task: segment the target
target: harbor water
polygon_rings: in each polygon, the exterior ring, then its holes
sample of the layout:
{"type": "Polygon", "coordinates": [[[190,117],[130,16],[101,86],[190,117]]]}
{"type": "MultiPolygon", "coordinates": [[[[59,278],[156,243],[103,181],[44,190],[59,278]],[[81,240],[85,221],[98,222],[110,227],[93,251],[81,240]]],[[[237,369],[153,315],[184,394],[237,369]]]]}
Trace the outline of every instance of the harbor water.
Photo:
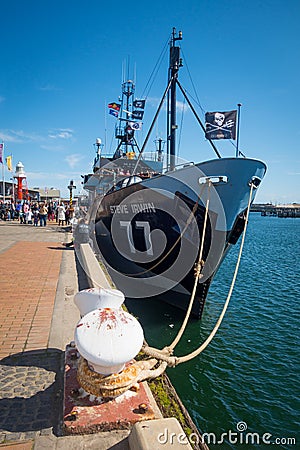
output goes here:
{"type": "MultiPolygon", "coordinates": [[[[167,372],[173,384],[195,423],[204,436],[211,449],[270,448],[270,444],[275,444],[275,448],[300,448],[299,423],[299,327],[300,219],[269,217],[262,217],[257,213],[251,213],[240,269],[230,304],[220,329],[212,342],[200,356],[175,368],[170,368],[167,372]]],[[[185,355],[199,346],[209,334],[218,318],[229,289],[239,248],[237,244],[227,256],[212,284],[201,321],[191,321],[181,341],[175,349],[176,356],[185,355]]],[[[146,339],[150,345],[161,348],[170,343],[181,325],[183,313],[161,302],[150,299],[146,301],[131,300],[127,302],[130,310],[137,315],[144,329],[146,339]]]]}

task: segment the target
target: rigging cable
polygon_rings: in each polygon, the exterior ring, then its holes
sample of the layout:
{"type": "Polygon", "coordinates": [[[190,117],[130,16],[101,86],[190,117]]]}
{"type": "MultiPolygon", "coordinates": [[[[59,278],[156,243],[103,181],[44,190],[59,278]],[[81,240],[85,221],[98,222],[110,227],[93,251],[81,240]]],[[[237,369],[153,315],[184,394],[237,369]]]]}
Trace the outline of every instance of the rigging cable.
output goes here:
{"type": "Polygon", "coordinates": [[[147,99],[150,91],[154,82],[160,67],[162,63],[163,58],[166,52],[166,51],[169,41],[169,36],[168,39],[164,46],[158,59],[152,71],[144,89],[141,97],[147,99]]]}
{"type": "MultiPolygon", "coordinates": [[[[192,94],[191,95],[187,89],[184,89],[187,95],[198,105],[201,110],[202,114],[203,119],[204,118],[206,112],[201,103],[198,96],[192,77],[188,66],[187,61],[184,55],[182,48],[181,47],[181,51],[184,58],[184,62],[186,66],[189,77],[196,99],[194,98],[192,94]]],[[[231,145],[236,149],[237,149],[237,144],[236,144],[230,139],[228,139],[231,145]]],[[[246,156],[242,153],[240,154],[244,157],[246,156]]]]}
{"type": "Polygon", "coordinates": [[[186,103],[185,96],[183,100],[182,111],[180,125],[180,129],[178,137],[179,137],[178,141],[177,152],[177,158],[179,157],[179,153],[180,149],[182,134],[183,126],[183,122],[186,105],[185,104],[185,101],[186,103]]]}
{"type": "Polygon", "coordinates": [[[181,51],[183,56],[184,62],[186,66],[193,89],[197,100],[197,102],[196,102],[200,108],[203,114],[204,115],[205,115],[205,111],[203,107],[202,106],[197,93],[192,77],[188,66],[187,61],[184,55],[182,48],[181,47],[181,51]]]}

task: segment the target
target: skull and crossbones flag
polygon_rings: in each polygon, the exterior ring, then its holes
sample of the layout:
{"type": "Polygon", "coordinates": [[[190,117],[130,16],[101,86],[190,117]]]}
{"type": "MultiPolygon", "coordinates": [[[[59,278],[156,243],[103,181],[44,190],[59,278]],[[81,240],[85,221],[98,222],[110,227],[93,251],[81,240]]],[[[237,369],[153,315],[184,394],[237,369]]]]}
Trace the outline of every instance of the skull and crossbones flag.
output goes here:
{"type": "Polygon", "coordinates": [[[145,107],[145,101],[147,100],[143,100],[135,99],[133,102],[133,106],[136,108],[144,109],[145,107]]]}
{"type": "Polygon", "coordinates": [[[206,124],[205,135],[206,139],[211,139],[209,140],[218,139],[236,139],[236,129],[237,113],[237,109],[232,111],[222,112],[207,112],[205,115],[205,120],[206,124]]]}

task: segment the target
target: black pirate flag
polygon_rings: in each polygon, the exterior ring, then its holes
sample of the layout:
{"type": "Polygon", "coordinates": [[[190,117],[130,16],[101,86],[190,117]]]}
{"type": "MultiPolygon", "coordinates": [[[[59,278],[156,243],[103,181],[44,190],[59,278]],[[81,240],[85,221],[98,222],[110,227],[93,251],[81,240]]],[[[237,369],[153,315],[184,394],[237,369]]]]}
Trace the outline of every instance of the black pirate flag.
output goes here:
{"type": "Polygon", "coordinates": [[[205,115],[206,126],[206,130],[205,137],[210,140],[217,139],[236,139],[236,129],[237,109],[232,111],[222,112],[207,112],[205,115]]]}
{"type": "Polygon", "coordinates": [[[132,118],[135,119],[141,120],[143,119],[144,111],[134,110],[132,113],[132,118]]]}
{"type": "Polygon", "coordinates": [[[133,102],[133,106],[136,108],[144,109],[145,107],[145,102],[146,100],[135,99],[133,102]]]}

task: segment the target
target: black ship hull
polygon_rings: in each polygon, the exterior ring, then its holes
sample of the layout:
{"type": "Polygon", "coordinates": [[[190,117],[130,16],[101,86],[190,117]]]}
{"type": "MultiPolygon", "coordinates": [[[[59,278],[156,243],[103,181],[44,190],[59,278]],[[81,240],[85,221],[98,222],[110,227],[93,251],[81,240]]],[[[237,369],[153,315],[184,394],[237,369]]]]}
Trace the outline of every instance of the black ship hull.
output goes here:
{"type": "Polygon", "coordinates": [[[197,318],[201,316],[209,288],[214,276],[231,245],[236,243],[244,227],[244,215],[249,196],[249,183],[253,180],[261,181],[266,169],[262,162],[250,159],[223,158],[185,167],[174,171],[116,189],[111,189],[98,198],[94,213],[95,237],[94,248],[106,265],[110,274],[118,289],[122,290],[126,296],[142,302],[156,297],[186,311],[195,282],[195,264],[198,260],[203,236],[203,249],[202,258],[204,265],[201,277],[196,287],[196,293],[191,314],[197,318]],[[204,228],[206,204],[209,204],[207,224],[204,228]]]}

